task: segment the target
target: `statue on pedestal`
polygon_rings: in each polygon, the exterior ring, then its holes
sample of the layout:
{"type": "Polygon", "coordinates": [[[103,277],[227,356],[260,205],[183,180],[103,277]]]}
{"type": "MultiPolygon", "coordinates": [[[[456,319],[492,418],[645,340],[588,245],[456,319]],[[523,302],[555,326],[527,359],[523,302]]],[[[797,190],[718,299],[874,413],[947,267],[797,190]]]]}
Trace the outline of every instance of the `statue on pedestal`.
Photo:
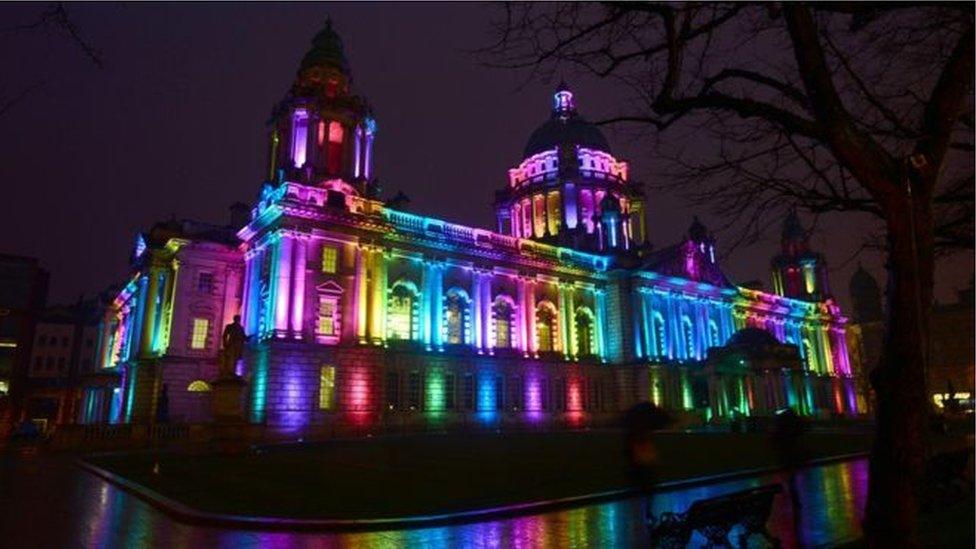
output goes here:
{"type": "Polygon", "coordinates": [[[236,365],[243,355],[244,347],[247,337],[241,324],[239,315],[235,315],[233,322],[225,327],[222,336],[222,347],[218,356],[219,373],[217,379],[212,382],[212,403],[214,420],[221,425],[231,425],[243,422],[242,397],[247,382],[235,374],[236,365]]]}
{"type": "Polygon", "coordinates": [[[241,318],[240,315],[235,315],[232,323],[227,325],[224,330],[222,336],[222,343],[221,358],[219,370],[219,378],[225,378],[236,377],[236,365],[242,356],[244,347],[247,337],[240,322],[241,318]]]}

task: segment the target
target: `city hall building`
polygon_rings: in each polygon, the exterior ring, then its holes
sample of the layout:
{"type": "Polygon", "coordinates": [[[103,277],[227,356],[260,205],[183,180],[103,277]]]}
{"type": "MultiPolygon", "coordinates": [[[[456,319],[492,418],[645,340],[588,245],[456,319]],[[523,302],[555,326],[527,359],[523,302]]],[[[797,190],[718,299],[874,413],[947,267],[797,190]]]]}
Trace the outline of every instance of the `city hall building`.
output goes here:
{"type": "Polygon", "coordinates": [[[782,252],[772,262],[774,294],[738,286],[728,280],[716,262],[715,240],[696,219],[683,240],[666,247],[650,247],[643,190],[632,181],[629,163],[616,158],[602,132],[580,115],[574,94],[564,85],[555,92],[548,119],[529,137],[523,156],[493,195],[497,224],[491,231],[401,211],[381,201],[372,168],[378,128],[367,102],[350,88],[350,72],[339,38],[327,24],[303,59],[291,90],[276,109],[269,133],[267,179],[250,211],[237,212],[230,227],[170,220],[137,237],[133,275],[107,312],[102,333],[100,368],[85,390],[82,422],[209,422],[223,328],[238,314],[249,340],[236,372],[242,377],[241,404],[244,421],[278,433],[327,434],[378,430],[577,427],[606,424],[636,402],[649,400],[692,422],[771,413],[787,406],[809,416],[854,415],[857,409],[845,338],[845,319],[829,296],[824,258],[808,249],[807,236],[794,213],[784,222],[782,252]]]}

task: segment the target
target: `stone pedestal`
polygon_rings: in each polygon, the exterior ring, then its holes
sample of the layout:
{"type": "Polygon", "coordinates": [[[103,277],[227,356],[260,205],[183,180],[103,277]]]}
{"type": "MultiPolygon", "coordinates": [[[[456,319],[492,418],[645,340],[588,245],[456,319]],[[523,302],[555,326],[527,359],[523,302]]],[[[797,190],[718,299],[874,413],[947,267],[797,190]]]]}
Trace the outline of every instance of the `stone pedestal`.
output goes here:
{"type": "Polygon", "coordinates": [[[211,383],[213,420],[214,420],[212,441],[218,453],[225,454],[238,454],[244,452],[248,446],[247,433],[247,425],[244,420],[243,405],[243,397],[246,381],[235,375],[221,377],[211,383]]]}
{"type": "Polygon", "coordinates": [[[212,395],[212,404],[213,418],[216,423],[244,423],[243,404],[243,394],[246,382],[238,376],[228,376],[219,378],[211,383],[212,395]]]}

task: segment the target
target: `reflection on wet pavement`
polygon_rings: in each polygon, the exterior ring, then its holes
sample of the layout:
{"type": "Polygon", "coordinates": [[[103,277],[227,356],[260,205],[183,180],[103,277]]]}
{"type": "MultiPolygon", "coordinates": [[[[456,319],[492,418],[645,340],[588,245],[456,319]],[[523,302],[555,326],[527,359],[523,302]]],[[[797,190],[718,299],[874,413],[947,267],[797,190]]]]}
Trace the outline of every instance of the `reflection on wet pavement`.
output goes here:
{"type": "MultiPolygon", "coordinates": [[[[231,530],[182,524],[166,516],[139,499],[94,476],[72,466],[68,458],[6,453],[0,468],[0,539],[6,547],[347,547],[386,548],[410,546],[430,548],[451,547],[584,547],[647,546],[647,534],[640,521],[640,502],[633,499],[521,517],[452,526],[393,531],[346,533],[302,533],[231,530]]],[[[867,460],[861,459],[802,470],[797,478],[803,508],[795,525],[786,494],[777,497],[770,524],[772,533],[787,547],[797,546],[798,537],[806,547],[820,546],[860,536],[859,518],[862,514],[867,492],[867,460]]],[[[653,503],[655,512],[684,510],[695,500],[771,482],[787,482],[778,474],[658,494],[653,503]]]]}

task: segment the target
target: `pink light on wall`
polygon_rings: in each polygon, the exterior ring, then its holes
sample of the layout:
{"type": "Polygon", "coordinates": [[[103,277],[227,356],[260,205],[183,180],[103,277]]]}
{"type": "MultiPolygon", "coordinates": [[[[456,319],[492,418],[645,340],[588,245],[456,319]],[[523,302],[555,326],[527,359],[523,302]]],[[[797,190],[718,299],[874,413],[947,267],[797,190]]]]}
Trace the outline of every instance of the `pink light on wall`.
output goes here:
{"type": "Polygon", "coordinates": [[[291,309],[291,329],[295,338],[301,338],[303,329],[305,290],[306,271],[307,255],[306,257],[307,244],[307,240],[303,238],[296,238],[294,244],[294,252],[295,256],[293,264],[294,271],[293,278],[294,287],[292,292],[291,309]]]}
{"type": "Polygon", "coordinates": [[[346,408],[350,419],[355,425],[364,425],[370,422],[370,412],[372,408],[372,395],[374,386],[371,375],[367,367],[351,367],[348,374],[345,395],[347,404],[346,408]]]}
{"type": "Polygon", "coordinates": [[[567,408],[566,418],[571,425],[578,425],[582,424],[584,420],[583,403],[583,387],[582,380],[577,376],[572,376],[567,379],[566,388],[566,410],[567,408]]]}
{"type": "Polygon", "coordinates": [[[844,401],[841,384],[842,380],[835,378],[833,380],[833,387],[835,410],[838,414],[843,414],[844,410],[844,401]]]}

